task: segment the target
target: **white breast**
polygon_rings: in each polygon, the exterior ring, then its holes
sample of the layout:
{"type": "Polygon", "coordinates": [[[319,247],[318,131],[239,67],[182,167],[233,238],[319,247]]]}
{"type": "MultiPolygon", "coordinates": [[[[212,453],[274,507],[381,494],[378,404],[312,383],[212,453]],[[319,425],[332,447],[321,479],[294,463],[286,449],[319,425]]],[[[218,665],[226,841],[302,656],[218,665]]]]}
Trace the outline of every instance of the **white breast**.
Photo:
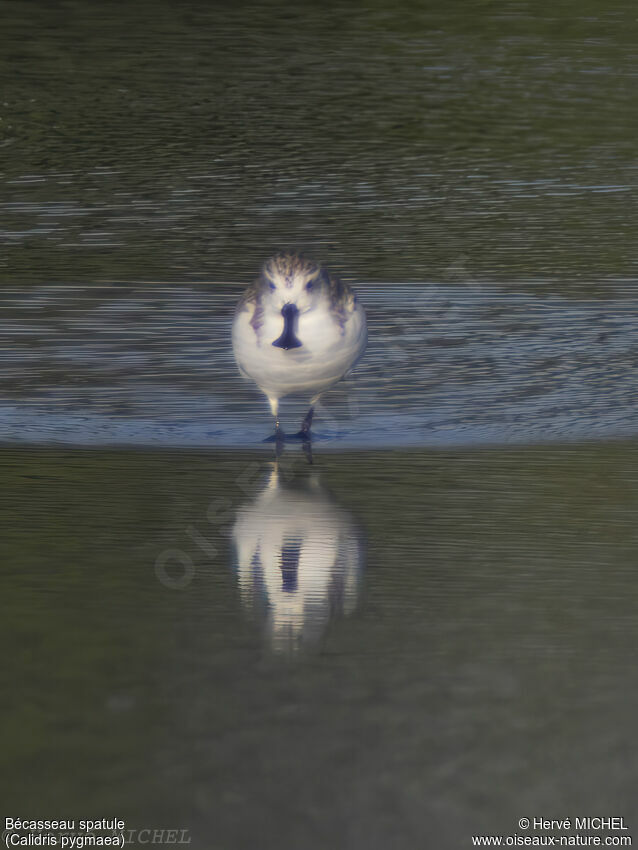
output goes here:
{"type": "Polygon", "coordinates": [[[245,309],[237,313],[233,325],[233,347],[235,358],[241,371],[256,382],[262,391],[278,398],[291,394],[313,395],[324,390],[339,380],[353,367],[364,351],[367,339],[365,311],[357,304],[342,326],[328,310],[318,308],[299,314],[296,335],[302,343],[301,347],[286,351],[271,345],[283,332],[283,318],[278,313],[265,313],[261,327],[256,331],[251,324],[252,309],[245,309]]]}

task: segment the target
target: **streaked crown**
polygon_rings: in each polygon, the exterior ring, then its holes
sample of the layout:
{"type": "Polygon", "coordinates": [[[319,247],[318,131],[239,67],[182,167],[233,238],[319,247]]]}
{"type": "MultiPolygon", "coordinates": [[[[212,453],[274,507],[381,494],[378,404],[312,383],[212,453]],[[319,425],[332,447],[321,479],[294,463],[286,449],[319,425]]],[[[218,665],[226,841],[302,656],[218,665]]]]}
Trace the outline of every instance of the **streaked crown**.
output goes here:
{"type": "Polygon", "coordinates": [[[262,271],[262,276],[265,281],[273,284],[278,288],[287,288],[291,289],[297,285],[304,285],[320,276],[321,272],[321,266],[304,255],[293,252],[280,252],[268,260],[264,265],[262,271]]]}

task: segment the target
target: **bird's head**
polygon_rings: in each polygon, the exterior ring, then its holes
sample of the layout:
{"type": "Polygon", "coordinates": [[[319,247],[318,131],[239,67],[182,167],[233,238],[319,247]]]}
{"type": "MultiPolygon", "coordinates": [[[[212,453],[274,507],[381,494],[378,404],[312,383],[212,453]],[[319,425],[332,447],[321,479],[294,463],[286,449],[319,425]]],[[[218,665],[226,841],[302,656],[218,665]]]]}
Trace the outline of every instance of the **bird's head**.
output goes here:
{"type": "Polygon", "coordinates": [[[263,266],[260,279],[263,295],[269,306],[279,311],[287,304],[294,304],[301,313],[313,307],[320,290],[324,283],[324,273],[321,266],[303,255],[291,252],[282,252],[269,259],[263,266]]]}
{"type": "Polygon", "coordinates": [[[299,347],[304,343],[296,337],[298,316],[313,309],[321,295],[326,282],[325,272],[320,265],[300,254],[289,252],[282,252],[273,257],[265,263],[259,279],[264,309],[281,314],[283,319],[283,334],[271,344],[286,350],[299,347]]]}

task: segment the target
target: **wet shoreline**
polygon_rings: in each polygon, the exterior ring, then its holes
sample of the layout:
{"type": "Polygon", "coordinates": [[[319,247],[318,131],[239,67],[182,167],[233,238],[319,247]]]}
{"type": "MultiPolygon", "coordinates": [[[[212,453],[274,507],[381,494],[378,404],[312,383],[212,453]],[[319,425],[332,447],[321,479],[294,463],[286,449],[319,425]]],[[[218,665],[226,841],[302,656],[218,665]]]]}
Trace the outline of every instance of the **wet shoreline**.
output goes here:
{"type": "MultiPolygon", "coordinates": [[[[324,396],[316,416],[317,443],[340,449],[551,443],[630,437],[638,432],[638,397],[634,390],[638,362],[638,297],[630,289],[619,299],[589,300],[527,295],[476,285],[459,288],[431,284],[357,287],[368,314],[370,346],[353,374],[324,396]]],[[[263,398],[253,386],[240,378],[230,350],[230,321],[238,293],[237,287],[175,286],[104,289],[78,287],[5,291],[0,297],[2,339],[0,343],[0,441],[76,445],[141,445],[242,448],[255,447],[271,432],[272,423],[263,398]]],[[[304,412],[303,402],[292,399],[283,401],[284,430],[296,431],[304,412]]]]}

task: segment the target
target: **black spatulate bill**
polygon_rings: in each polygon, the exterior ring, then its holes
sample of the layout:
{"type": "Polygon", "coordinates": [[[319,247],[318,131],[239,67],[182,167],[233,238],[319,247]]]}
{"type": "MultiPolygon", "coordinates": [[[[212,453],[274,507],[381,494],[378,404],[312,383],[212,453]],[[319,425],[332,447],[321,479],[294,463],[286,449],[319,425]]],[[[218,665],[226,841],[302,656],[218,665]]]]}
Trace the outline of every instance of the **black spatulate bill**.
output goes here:
{"type": "Polygon", "coordinates": [[[302,346],[301,342],[297,337],[295,333],[295,328],[296,322],[299,312],[297,307],[293,304],[285,304],[281,312],[284,319],[284,327],[283,332],[279,338],[272,343],[273,346],[287,350],[302,346]]]}

